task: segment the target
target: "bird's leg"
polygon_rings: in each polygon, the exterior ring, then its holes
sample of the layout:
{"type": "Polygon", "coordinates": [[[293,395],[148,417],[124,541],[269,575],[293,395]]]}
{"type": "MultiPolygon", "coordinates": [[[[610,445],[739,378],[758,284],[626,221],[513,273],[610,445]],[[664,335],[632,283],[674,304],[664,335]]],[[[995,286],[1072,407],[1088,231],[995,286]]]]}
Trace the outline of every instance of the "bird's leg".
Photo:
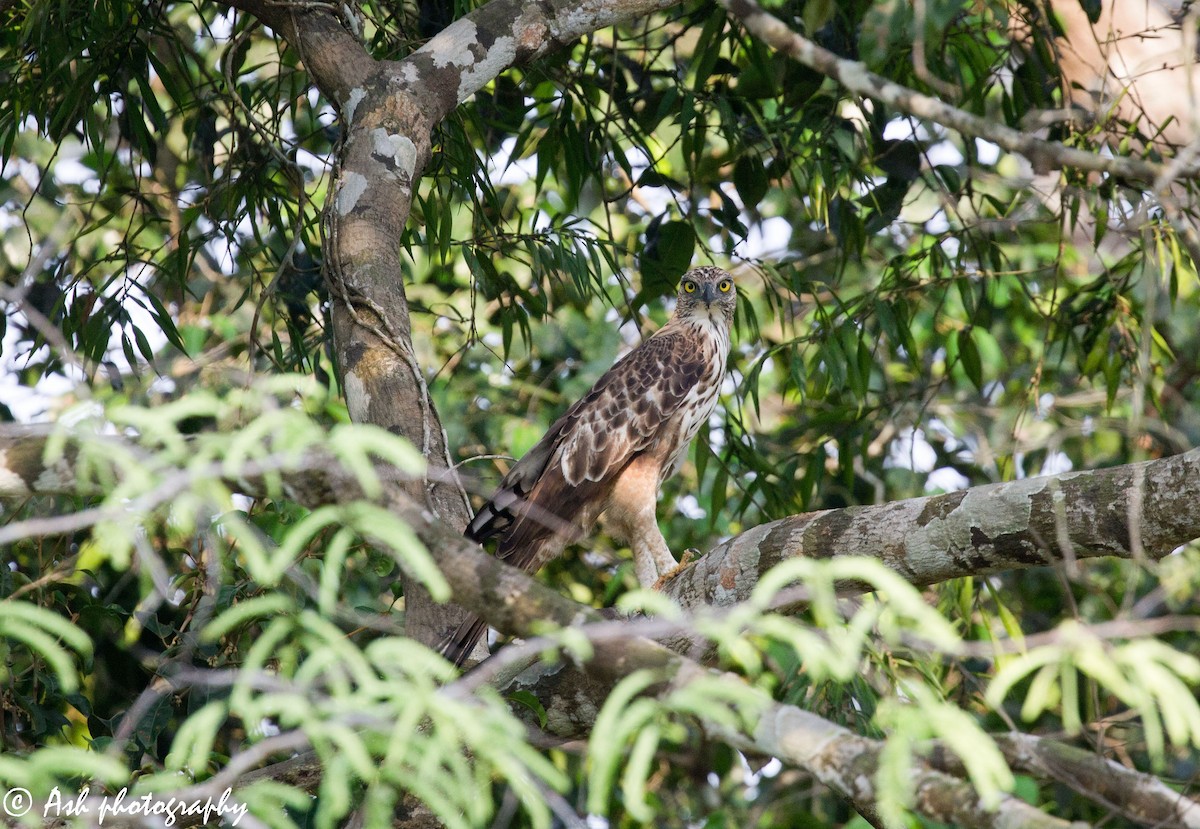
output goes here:
{"type": "Polygon", "coordinates": [[[639,521],[632,527],[629,539],[634,561],[635,571],[640,585],[645,588],[653,588],[658,582],[662,573],[674,569],[677,565],[659,528],[654,513],[650,512],[648,517],[639,516],[639,521]]]}
{"type": "Polygon", "coordinates": [[[643,587],[648,587],[656,583],[657,577],[657,572],[654,566],[653,560],[647,557],[638,556],[635,551],[634,560],[634,566],[635,572],[639,585],[643,587]]]}
{"type": "Polygon", "coordinates": [[[656,512],[660,470],[657,459],[651,455],[643,455],[633,461],[620,476],[609,499],[604,516],[605,527],[616,537],[629,543],[633,555],[635,571],[639,584],[644,588],[656,589],[668,577],[675,574],[680,568],[658,526],[656,512]]]}
{"type": "Polygon", "coordinates": [[[659,529],[656,521],[654,525],[655,534],[659,543],[651,551],[657,573],[655,583],[656,584],[661,580],[664,574],[676,570],[679,566],[659,529]]]}
{"type": "Polygon", "coordinates": [[[642,587],[659,590],[670,580],[691,565],[694,559],[700,557],[700,551],[690,548],[685,551],[680,561],[676,562],[652,514],[649,520],[643,520],[635,527],[630,539],[635,565],[635,572],[642,587]]]}

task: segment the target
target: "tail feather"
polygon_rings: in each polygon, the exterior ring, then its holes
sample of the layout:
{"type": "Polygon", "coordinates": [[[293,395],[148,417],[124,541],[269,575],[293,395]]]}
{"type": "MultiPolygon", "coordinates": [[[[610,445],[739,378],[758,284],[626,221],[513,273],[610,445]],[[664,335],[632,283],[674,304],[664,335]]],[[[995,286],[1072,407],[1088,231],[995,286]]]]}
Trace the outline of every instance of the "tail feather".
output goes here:
{"type": "Polygon", "coordinates": [[[460,668],[474,650],[478,642],[486,632],[487,624],[483,619],[477,616],[473,616],[461,624],[442,644],[439,650],[442,655],[460,668]]]}
{"type": "MultiPolygon", "coordinates": [[[[613,485],[612,480],[598,481],[584,480],[574,486],[566,481],[558,464],[547,467],[532,450],[509,474],[488,503],[481,508],[463,534],[479,543],[497,535],[496,557],[508,564],[532,574],[561,553],[565,546],[578,540],[593,525],[606,502],[613,485]],[[530,489],[526,487],[528,481],[519,473],[535,467],[540,475],[530,489]],[[520,469],[529,459],[531,466],[520,469]]],[[[487,629],[487,622],[473,615],[445,640],[439,649],[441,654],[461,667],[487,629]]],[[[542,455],[549,451],[538,446],[542,455]]]]}
{"type": "Polygon", "coordinates": [[[478,543],[482,543],[493,537],[506,531],[514,522],[514,507],[518,508],[524,500],[525,493],[515,489],[499,489],[488,502],[483,505],[469,524],[464,534],[468,538],[478,543]]]}

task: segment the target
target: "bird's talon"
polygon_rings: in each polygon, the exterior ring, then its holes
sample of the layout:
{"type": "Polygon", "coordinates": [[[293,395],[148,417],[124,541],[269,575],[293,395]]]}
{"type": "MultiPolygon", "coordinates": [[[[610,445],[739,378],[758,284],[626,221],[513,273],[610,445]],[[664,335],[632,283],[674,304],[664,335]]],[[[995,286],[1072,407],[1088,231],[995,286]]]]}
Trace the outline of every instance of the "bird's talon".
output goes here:
{"type": "Polygon", "coordinates": [[[650,589],[657,591],[661,591],[665,585],[682,572],[692,566],[695,562],[702,554],[698,549],[693,548],[689,548],[684,551],[678,564],[672,569],[659,576],[650,589]]]}

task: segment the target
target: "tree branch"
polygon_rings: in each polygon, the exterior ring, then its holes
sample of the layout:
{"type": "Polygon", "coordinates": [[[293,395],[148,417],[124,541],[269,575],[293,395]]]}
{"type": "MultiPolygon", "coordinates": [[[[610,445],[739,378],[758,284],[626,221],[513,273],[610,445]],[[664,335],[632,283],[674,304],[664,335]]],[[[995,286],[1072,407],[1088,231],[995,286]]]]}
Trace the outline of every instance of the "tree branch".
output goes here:
{"type": "Polygon", "coordinates": [[[842,555],[860,555],[878,558],[913,584],[923,586],[959,577],[1106,556],[1132,558],[1140,552],[1157,559],[1200,536],[1200,513],[1194,506],[1200,495],[1200,448],[1172,457],[1111,468],[1028,479],[878,505],[852,507],[793,516],[757,526],[721,544],[667,584],[664,591],[684,607],[736,604],[748,598],[760,574],[790,557],[827,558],[842,555]]]}
{"type": "Polygon", "coordinates": [[[330,100],[337,102],[344,100],[350,90],[361,84],[375,69],[375,61],[348,28],[352,21],[340,19],[334,14],[335,4],[287,2],[279,0],[220,0],[221,4],[250,14],[282,36],[297,54],[315,83],[330,100]]]}
{"type": "MultiPolygon", "coordinates": [[[[1055,781],[1094,801],[1116,810],[1129,819],[1155,827],[1183,827],[1187,829],[1200,829],[1200,803],[1172,789],[1155,776],[1140,773],[1091,752],[1056,741],[1018,732],[994,737],[1010,768],[1044,780],[1055,781]]],[[[958,757],[939,746],[929,760],[934,767],[957,776],[966,772],[958,757]]]]}
{"type": "MultiPolygon", "coordinates": [[[[1107,157],[1040,138],[982,118],[889,80],[868,70],[863,63],[841,58],[794,31],[783,22],[761,8],[755,0],[720,0],[721,4],[755,36],[792,59],[833,79],[853,93],[877,100],[900,112],[936,123],[966,135],[991,141],[1003,149],[1027,157],[1035,170],[1042,171],[1066,167],[1101,173],[1154,184],[1165,178],[1165,165],[1127,157],[1107,157]]],[[[1193,178],[1200,174],[1200,167],[1192,164],[1177,177],[1193,178]]]]}
{"type": "MultiPolygon", "coordinates": [[[[664,590],[684,609],[728,606],[748,599],[763,572],[791,557],[828,558],[849,555],[875,557],[918,587],[954,578],[1107,556],[1160,558],[1200,535],[1200,447],[1176,456],[1097,470],[1065,473],[870,506],[859,506],[791,516],[754,527],[717,546],[665,586],[664,590]]],[[[529,583],[514,567],[491,571],[486,584],[477,563],[479,549],[442,520],[430,523],[428,511],[400,492],[406,482],[393,480],[385,504],[422,531],[455,588],[455,600],[477,609],[496,628],[528,632],[530,621],[548,619],[565,626],[577,620],[578,606],[570,601],[553,611],[556,594],[543,588],[534,604],[525,609],[519,602],[529,583]]],[[[44,463],[45,431],[22,428],[0,429],[0,499],[73,492],[76,485],[69,456],[53,464],[44,463]]],[[[307,507],[362,497],[360,487],[327,458],[309,456],[285,478],[287,495],[307,507]]],[[[250,482],[240,478],[230,484],[244,490],[250,482]]]]}

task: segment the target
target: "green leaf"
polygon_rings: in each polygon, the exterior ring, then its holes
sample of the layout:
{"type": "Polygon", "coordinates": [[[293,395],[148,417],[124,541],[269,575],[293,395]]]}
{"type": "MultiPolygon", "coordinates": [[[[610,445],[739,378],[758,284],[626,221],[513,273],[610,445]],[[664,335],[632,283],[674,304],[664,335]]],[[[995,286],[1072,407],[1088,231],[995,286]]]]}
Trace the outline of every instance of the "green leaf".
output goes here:
{"type": "Polygon", "coordinates": [[[621,757],[620,753],[622,730],[618,724],[636,697],[658,681],[658,675],[652,671],[640,670],[627,675],[613,688],[597,717],[589,742],[590,784],[588,794],[588,810],[598,815],[607,813],[607,802],[621,757]]]}
{"type": "Polygon", "coordinates": [[[960,362],[968,378],[978,389],[982,390],[984,381],[983,376],[982,363],[979,352],[972,335],[972,329],[968,328],[957,331],[956,337],[960,362]]]}
{"type": "Polygon", "coordinates": [[[519,690],[508,695],[508,699],[532,712],[536,716],[540,728],[545,728],[547,723],[547,711],[538,698],[528,691],[523,690],[519,690]]]}
{"type": "Polygon", "coordinates": [[[642,292],[648,297],[674,292],[677,281],[690,266],[693,258],[696,244],[695,232],[689,223],[681,221],[666,221],[651,225],[646,232],[646,241],[639,257],[639,264],[642,275],[642,292]]]}
{"type": "Polygon", "coordinates": [[[759,159],[750,155],[742,155],[734,165],[733,180],[735,186],[744,206],[754,208],[760,203],[768,191],[770,185],[765,167],[759,159]]]}
{"type": "Polygon", "coordinates": [[[239,602],[213,619],[201,632],[201,641],[212,643],[239,627],[255,619],[280,616],[293,613],[296,607],[288,596],[278,593],[272,593],[259,596],[239,602]]]}

